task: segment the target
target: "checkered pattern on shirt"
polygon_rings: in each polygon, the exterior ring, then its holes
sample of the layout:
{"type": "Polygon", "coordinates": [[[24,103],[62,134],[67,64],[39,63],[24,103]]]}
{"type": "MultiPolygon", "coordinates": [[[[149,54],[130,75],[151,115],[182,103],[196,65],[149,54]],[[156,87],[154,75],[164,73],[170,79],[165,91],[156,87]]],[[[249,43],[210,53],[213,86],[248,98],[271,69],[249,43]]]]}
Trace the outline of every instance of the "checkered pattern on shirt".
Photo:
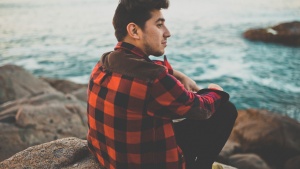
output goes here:
{"type": "Polygon", "coordinates": [[[153,83],[146,82],[136,78],[104,70],[100,62],[95,67],[92,72],[88,90],[88,120],[89,130],[87,139],[90,150],[97,158],[101,165],[108,169],[181,169],[185,168],[184,158],[182,158],[182,153],[176,142],[171,119],[183,117],[191,111],[200,112],[204,109],[210,112],[214,112],[215,107],[219,104],[221,97],[214,92],[208,92],[202,96],[192,93],[186,91],[181,83],[166,71],[158,76],[153,83]]]}

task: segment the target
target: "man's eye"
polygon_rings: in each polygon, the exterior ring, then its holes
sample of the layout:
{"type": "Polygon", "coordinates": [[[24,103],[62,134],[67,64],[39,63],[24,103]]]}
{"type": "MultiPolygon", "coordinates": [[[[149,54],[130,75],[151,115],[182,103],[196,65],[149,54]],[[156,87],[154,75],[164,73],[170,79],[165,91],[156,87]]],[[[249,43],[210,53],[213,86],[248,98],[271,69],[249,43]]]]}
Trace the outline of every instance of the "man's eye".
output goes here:
{"type": "Polygon", "coordinates": [[[163,26],[163,24],[157,24],[157,28],[158,26],[159,28],[163,26]]]}

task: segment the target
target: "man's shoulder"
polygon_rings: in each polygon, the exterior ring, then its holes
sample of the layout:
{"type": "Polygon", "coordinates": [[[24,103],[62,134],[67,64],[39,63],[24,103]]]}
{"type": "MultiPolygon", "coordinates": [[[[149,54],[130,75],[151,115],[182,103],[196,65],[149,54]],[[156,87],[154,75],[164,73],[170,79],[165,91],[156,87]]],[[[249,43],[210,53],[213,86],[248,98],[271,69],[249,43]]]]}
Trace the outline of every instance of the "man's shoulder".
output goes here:
{"type": "Polygon", "coordinates": [[[127,52],[123,50],[115,50],[117,51],[108,52],[103,54],[100,61],[101,64],[106,71],[117,73],[125,75],[143,80],[151,82],[152,81],[153,81],[163,73],[166,72],[166,68],[163,66],[155,64],[156,63],[146,61],[144,58],[138,56],[127,52]]]}

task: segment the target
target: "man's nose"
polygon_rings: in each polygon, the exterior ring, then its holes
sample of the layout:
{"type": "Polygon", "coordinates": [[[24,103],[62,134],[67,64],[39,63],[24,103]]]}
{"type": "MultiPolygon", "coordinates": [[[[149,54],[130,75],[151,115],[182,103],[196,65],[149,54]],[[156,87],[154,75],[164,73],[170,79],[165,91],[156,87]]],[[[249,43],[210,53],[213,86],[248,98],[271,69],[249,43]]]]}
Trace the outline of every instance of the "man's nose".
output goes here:
{"type": "Polygon", "coordinates": [[[169,38],[171,36],[170,32],[166,26],[165,28],[164,37],[169,38]]]}

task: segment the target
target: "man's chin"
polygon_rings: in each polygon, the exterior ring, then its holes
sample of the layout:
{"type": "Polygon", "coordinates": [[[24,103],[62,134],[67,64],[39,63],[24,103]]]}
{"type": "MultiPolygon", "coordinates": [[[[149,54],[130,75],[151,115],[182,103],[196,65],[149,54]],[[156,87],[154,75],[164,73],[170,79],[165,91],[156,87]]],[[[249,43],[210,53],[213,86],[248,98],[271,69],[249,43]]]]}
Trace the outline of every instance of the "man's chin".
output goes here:
{"type": "Polygon", "coordinates": [[[164,53],[164,51],[161,52],[153,53],[152,56],[159,57],[163,55],[164,53]]]}

